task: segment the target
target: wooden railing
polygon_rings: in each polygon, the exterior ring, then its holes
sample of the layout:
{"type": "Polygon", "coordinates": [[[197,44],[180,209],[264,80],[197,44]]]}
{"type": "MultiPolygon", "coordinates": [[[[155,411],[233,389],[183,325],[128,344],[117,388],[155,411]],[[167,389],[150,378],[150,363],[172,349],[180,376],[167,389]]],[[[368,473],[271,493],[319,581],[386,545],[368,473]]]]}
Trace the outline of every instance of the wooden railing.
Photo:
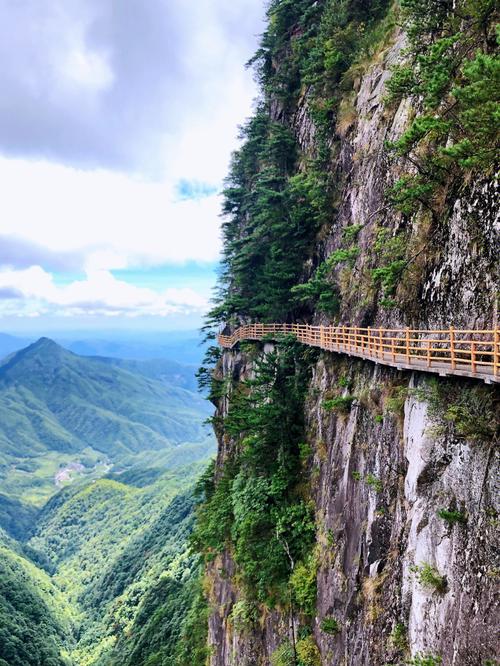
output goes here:
{"type": "Polygon", "coordinates": [[[450,374],[479,378],[487,382],[500,381],[500,329],[484,330],[461,330],[452,328],[440,330],[367,328],[341,326],[316,326],[305,324],[251,324],[240,327],[231,335],[218,335],[218,341],[222,347],[231,348],[240,341],[270,339],[283,334],[292,334],[302,343],[330,351],[348,354],[398,368],[421,370],[445,375],[450,374]]]}

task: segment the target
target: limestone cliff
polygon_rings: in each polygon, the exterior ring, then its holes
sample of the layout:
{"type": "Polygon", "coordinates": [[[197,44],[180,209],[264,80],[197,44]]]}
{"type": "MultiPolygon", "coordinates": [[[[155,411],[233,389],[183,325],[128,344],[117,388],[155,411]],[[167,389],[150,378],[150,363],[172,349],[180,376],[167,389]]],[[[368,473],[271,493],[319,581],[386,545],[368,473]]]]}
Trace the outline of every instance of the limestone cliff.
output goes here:
{"type": "MultiPolygon", "coordinates": [[[[377,666],[406,663],[475,666],[498,663],[498,559],[498,451],[496,433],[498,397],[494,387],[458,378],[433,379],[424,373],[401,371],[323,351],[311,360],[303,406],[306,455],[302,457],[302,475],[314,507],[315,601],[312,616],[283,601],[256,604],[252,617],[238,621],[238,610],[247,594],[231,543],[207,562],[210,666],[244,666],[274,664],[377,666]],[[296,651],[302,636],[308,636],[309,650],[296,651]]],[[[339,257],[324,280],[337,295],[337,309],[328,311],[312,299],[307,308],[291,307],[287,317],[319,323],[428,327],[492,328],[497,320],[499,226],[496,202],[496,183],[488,166],[463,171],[450,165],[429,199],[420,197],[412,210],[393,201],[387,193],[404,174],[415,175],[440,139],[432,137],[411,156],[390,148],[426,110],[424,94],[388,98],[387,83],[398,68],[412,62],[407,23],[394,19],[396,7],[384,8],[385,32],[371,51],[357,56],[343,74],[327,143],[330,209],[309,246],[297,282],[319,281],[317,270],[330,257],[339,257]]],[[[214,377],[225,387],[217,399],[219,446],[215,477],[221,479],[226,462],[246,446],[222,424],[242,383],[255,376],[257,362],[276,348],[270,343],[223,352],[214,377]]],[[[270,117],[290,130],[299,146],[298,173],[318,151],[317,101],[305,83],[292,101],[271,97],[270,117]]],[[[285,55],[308,23],[289,30],[285,55]]],[[[257,318],[242,311],[239,321],[257,318]]]]}

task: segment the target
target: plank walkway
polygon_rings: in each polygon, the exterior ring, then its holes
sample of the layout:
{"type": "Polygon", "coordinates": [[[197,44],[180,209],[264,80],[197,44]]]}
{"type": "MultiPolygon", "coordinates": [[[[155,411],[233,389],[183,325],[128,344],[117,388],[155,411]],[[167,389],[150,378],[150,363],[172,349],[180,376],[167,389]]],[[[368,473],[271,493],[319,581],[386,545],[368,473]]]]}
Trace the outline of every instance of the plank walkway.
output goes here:
{"type": "Polygon", "coordinates": [[[367,328],[341,326],[316,326],[305,324],[249,324],[239,328],[230,336],[219,334],[218,341],[223,348],[231,348],[243,340],[274,340],[282,334],[292,334],[302,343],[332,352],[346,354],[401,369],[425,371],[445,376],[452,375],[481,379],[487,383],[500,382],[500,329],[482,330],[463,330],[451,328],[440,330],[367,328]]]}

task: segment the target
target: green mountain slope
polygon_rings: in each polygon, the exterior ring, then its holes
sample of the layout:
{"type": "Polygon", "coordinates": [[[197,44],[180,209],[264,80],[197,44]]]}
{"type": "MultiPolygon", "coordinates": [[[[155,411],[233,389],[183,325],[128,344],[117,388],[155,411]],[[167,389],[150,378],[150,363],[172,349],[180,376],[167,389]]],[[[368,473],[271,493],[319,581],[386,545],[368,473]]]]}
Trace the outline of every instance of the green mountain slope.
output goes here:
{"type": "Polygon", "coordinates": [[[69,666],[72,662],[69,657],[68,649],[71,645],[73,614],[65,600],[64,596],[53,584],[48,575],[23,557],[0,544],[0,666],[6,666],[69,666]]]}
{"type": "Polygon", "coordinates": [[[188,539],[193,523],[193,499],[189,486],[202,468],[202,464],[165,474],[141,489],[105,479],[79,487],[67,488],[51,499],[40,515],[35,536],[27,544],[32,552],[53,571],[53,583],[64,595],[66,601],[74,610],[77,621],[75,645],[71,652],[72,663],[98,666],[137,666],[148,663],[174,663],[183,623],[191,605],[197,581],[198,567],[196,558],[188,552],[188,539]],[[155,656],[164,661],[148,661],[155,656]]]}
{"type": "MultiPolygon", "coordinates": [[[[45,337],[3,360],[0,366],[0,481],[3,495],[24,505],[40,506],[61,487],[76,477],[91,479],[99,478],[110,471],[114,474],[130,473],[130,469],[156,468],[154,475],[158,476],[164,469],[204,457],[213,445],[211,436],[203,424],[210,411],[202,397],[189,390],[173,384],[178,374],[180,382],[186,384],[188,371],[178,372],[174,366],[159,363],[155,369],[138,363],[76,356],[45,337]]],[[[0,525],[6,527],[9,521],[12,534],[12,505],[0,496],[0,525]]]]}

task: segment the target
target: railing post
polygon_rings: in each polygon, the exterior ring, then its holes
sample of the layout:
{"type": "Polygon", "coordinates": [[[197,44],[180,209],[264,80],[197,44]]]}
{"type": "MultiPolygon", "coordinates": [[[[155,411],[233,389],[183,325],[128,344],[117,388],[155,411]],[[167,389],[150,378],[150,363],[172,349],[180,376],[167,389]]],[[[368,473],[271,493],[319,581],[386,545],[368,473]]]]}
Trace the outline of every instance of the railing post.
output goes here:
{"type": "Polygon", "coordinates": [[[405,331],[406,335],[405,341],[406,351],[406,359],[408,364],[411,364],[410,347],[410,334],[408,326],[405,331]]]}
{"type": "Polygon", "coordinates": [[[493,374],[495,378],[498,373],[500,362],[500,352],[499,348],[500,344],[500,339],[499,330],[495,329],[493,333],[493,374]]]}
{"type": "Polygon", "coordinates": [[[476,345],[475,341],[471,341],[471,359],[472,373],[476,375],[476,345]]]}
{"type": "Polygon", "coordinates": [[[394,335],[392,335],[391,338],[391,347],[392,357],[392,361],[395,362],[395,350],[394,335]]]}
{"type": "Polygon", "coordinates": [[[429,337],[427,340],[427,367],[431,368],[431,340],[429,337]]]}
{"type": "Polygon", "coordinates": [[[320,325],[320,347],[324,349],[325,348],[324,331],[324,326],[322,325],[320,325]]]}
{"type": "Polygon", "coordinates": [[[449,329],[450,346],[450,350],[451,364],[452,370],[455,370],[456,366],[455,342],[455,334],[454,329],[451,325],[449,329]]]}
{"type": "Polygon", "coordinates": [[[379,331],[379,355],[382,360],[383,358],[383,335],[382,328],[380,328],[379,331]]]}
{"type": "Polygon", "coordinates": [[[372,355],[371,354],[371,327],[368,327],[367,329],[368,341],[368,356],[372,355]]]}

